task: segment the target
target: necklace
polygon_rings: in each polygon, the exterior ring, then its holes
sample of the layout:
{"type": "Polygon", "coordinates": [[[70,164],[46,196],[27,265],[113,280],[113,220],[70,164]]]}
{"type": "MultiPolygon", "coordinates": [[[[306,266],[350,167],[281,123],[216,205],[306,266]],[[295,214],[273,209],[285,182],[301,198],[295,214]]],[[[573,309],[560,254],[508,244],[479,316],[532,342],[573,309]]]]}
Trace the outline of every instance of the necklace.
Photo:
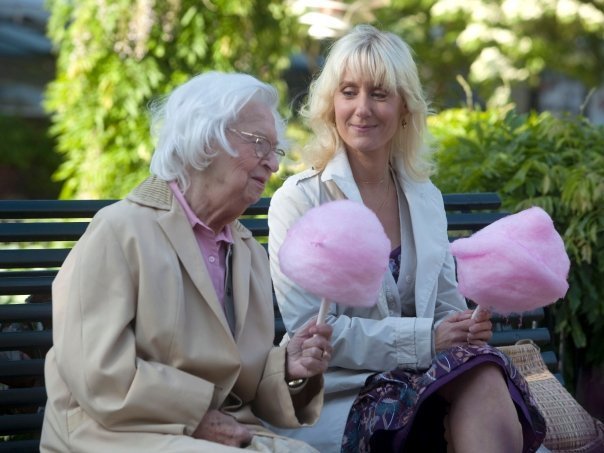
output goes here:
{"type": "Polygon", "coordinates": [[[385,170],[384,174],[381,179],[375,180],[367,180],[359,179],[359,182],[365,184],[380,184],[384,182],[388,173],[388,165],[385,170]]]}
{"type": "Polygon", "coordinates": [[[390,191],[390,182],[391,178],[389,174],[387,179],[386,182],[386,192],[375,212],[377,213],[375,214],[379,213],[384,206],[388,198],[390,191]]]}
{"type": "Polygon", "coordinates": [[[369,180],[359,180],[360,183],[367,184],[380,184],[384,182],[385,181],[385,177],[382,177],[381,179],[373,181],[369,180]]]}
{"type": "MultiPolygon", "coordinates": [[[[378,206],[374,209],[372,209],[376,215],[378,214],[385,205],[389,197],[390,189],[391,176],[388,174],[388,176],[386,180],[386,188],[385,193],[381,200],[380,201],[378,206]]],[[[384,178],[380,181],[383,182],[385,178],[384,178]]]]}

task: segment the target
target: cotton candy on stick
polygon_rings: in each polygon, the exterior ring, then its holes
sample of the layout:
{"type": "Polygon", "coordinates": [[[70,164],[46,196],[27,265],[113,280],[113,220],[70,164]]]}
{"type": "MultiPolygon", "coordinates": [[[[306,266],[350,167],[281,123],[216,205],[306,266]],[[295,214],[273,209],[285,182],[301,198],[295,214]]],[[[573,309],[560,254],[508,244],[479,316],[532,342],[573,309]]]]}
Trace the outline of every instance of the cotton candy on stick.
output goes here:
{"type": "Polygon", "coordinates": [[[452,242],[451,250],[457,261],[457,274],[460,292],[467,298],[473,300],[478,306],[473,315],[474,319],[481,309],[485,309],[502,314],[519,313],[551,304],[564,297],[568,289],[567,277],[569,272],[570,262],[562,239],[555,229],[552,220],[544,210],[536,206],[503,218],[491,224],[467,238],[458,239],[452,242]]]}
{"type": "Polygon", "coordinates": [[[377,302],[377,296],[389,261],[390,243],[379,220],[372,210],[359,203],[348,200],[340,200],[323,204],[308,211],[290,228],[279,251],[279,259],[282,272],[299,286],[322,299],[317,323],[323,323],[330,301],[350,306],[371,307],[377,302]]]}

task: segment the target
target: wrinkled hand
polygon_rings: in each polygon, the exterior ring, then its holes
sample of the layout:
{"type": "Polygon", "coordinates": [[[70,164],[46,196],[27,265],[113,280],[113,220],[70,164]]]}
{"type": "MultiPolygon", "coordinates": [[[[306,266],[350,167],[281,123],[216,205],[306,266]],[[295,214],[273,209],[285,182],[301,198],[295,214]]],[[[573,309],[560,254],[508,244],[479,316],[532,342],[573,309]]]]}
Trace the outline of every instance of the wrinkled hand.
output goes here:
{"type": "Polygon", "coordinates": [[[251,441],[253,436],[249,429],[244,425],[240,423],[233,417],[214,409],[206,412],[200,423],[192,435],[192,437],[230,446],[239,447],[246,447],[251,441]]]}
{"type": "Polygon", "coordinates": [[[437,353],[448,348],[465,344],[482,345],[489,341],[492,336],[492,324],[490,320],[490,313],[487,311],[482,311],[475,319],[471,319],[472,310],[465,310],[465,311],[452,314],[440,323],[435,332],[435,349],[437,353]]]}
{"type": "Polygon", "coordinates": [[[287,345],[286,372],[286,378],[287,380],[311,377],[322,373],[327,369],[332,353],[332,347],[330,341],[333,330],[331,326],[326,324],[322,324],[316,325],[316,317],[314,317],[296,332],[287,345]]]}

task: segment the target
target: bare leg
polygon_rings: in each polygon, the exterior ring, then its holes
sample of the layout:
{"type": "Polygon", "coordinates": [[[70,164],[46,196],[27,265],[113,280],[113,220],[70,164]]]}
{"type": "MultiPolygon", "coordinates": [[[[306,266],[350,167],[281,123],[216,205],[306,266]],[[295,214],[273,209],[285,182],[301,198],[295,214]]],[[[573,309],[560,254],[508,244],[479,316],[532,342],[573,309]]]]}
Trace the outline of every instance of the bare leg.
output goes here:
{"type": "Polygon", "coordinates": [[[494,364],[486,363],[476,367],[445,385],[439,392],[451,404],[447,422],[447,437],[451,442],[454,451],[468,453],[521,453],[523,442],[522,430],[514,404],[511,398],[500,369],[494,364]]]}

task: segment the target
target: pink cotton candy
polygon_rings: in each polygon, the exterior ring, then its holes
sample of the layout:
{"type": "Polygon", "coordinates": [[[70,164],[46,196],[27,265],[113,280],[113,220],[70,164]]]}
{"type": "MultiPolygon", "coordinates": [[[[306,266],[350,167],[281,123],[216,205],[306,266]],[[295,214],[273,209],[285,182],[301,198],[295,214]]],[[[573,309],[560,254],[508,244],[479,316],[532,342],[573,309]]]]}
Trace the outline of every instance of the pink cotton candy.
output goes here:
{"type": "Polygon", "coordinates": [[[457,274],[460,293],[480,306],[502,314],[519,313],[548,305],[565,296],[568,289],[567,277],[569,272],[570,262],[562,239],[555,229],[552,220],[544,210],[536,206],[503,218],[482,229],[470,237],[456,240],[451,244],[451,250],[457,261],[457,274]]]}
{"type": "Polygon", "coordinates": [[[283,273],[304,289],[320,297],[349,306],[373,306],[377,301],[377,296],[389,261],[390,243],[378,218],[372,211],[360,203],[347,200],[340,200],[327,203],[311,209],[291,227],[279,251],[279,259],[283,273]]]}

